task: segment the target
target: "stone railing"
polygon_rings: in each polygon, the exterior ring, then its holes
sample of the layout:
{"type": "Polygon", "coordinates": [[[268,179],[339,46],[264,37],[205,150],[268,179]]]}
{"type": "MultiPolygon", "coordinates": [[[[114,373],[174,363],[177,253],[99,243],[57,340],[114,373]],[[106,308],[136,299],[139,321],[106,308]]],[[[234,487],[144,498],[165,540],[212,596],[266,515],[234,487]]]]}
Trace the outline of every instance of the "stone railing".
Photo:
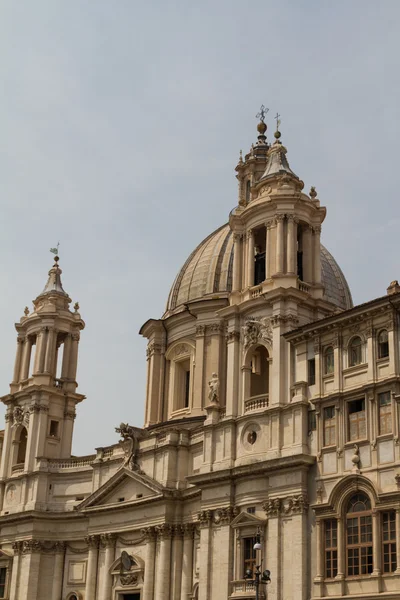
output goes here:
{"type": "MultiPolygon", "coordinates": [[[[251,598],[256,596],[255,586],[253,582],[249,582],[245,580],[237,580],[232,582],[232,596],[238,595],[236,596],[243,598],[245,593],[247,598],[251,598]]],[[[259,596],[260,600],[265,598],[265,593],[262,589],[263,586],[260,586],[259,596]]]]}
{"type": "Polygon", "coordinates": [[[13,465],[11,470],[13,474],[16,473],[25,471],[24,470],[24,463],[20,463],[13,465]]]}
{"type": "Polygon", "coordinates": [[[310,286],[300,280],[298,280],[298,289],[301,291],[308,293],[310,292],[310,286]]]}
{"type": "Polygon", "coordinates": [[[256,298],[262,295],[262,285],[258,285],[251,288],[251,298],[256,298]]]}
{"type": "Polygon", "coordinates": [[[89,455],[80,457],[76,457],[61,459],[52,459],[48,460],[48,467],[51,469],[67,469],[71,468],[84,467],[88,466],[92,464],[96,458],[95,454],[89,455]]]}
{"type": "Polygon", "coordinates": [[[249,399],[245,401],[245,413],[256,410],[267,408],[269,404],[269,399],[268,394],[260,394],[262,395],[253,396],[249,398],[249,399]]]}

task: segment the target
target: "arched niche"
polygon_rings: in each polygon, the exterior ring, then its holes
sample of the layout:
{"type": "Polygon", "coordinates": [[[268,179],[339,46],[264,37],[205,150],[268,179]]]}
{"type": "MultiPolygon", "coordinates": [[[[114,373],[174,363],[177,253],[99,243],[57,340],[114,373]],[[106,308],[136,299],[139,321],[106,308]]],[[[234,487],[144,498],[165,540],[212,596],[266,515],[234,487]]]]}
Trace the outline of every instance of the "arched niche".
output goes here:
{"type": "Polygon", "coordinates": [[[267,343],[258,343],[250,346],[246,351],[244,358],[244,363],[242,368],[243,374],[243,390],[244,412],[249,412],[253,410],[262,409],[268,407],[269,397],[270,377],[271,349],[267,343]]]}
{"type": "Polygon", "coordinates": [[[12,464],[13,470],[23,470],[25,463],[27,448],[27,443],[28,433],[27,428],[23,425],[19,425],[14,429],[13,441],[12,464]]]}

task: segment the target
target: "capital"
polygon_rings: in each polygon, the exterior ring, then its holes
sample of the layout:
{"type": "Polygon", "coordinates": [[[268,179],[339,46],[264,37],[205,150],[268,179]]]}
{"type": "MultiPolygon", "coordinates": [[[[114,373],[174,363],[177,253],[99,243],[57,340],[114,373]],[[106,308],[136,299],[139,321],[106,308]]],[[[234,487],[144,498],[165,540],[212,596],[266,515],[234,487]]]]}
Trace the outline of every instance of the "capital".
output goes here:
{"type": "Polygon", "coordinates": [[[146,539],[150,541],[155,539],[157,534],[156,529],[154,526],[148,526],[150,527],[143,528],[141,531],[142,535],[145,536],[146,539]]]}
{"type": "Polygon", "coordinates": [[[98,549],[100,540],[100,537],[97,535],[91,535],[86,537],[85,536],[85,541],[89,548],[90,549],[98,549]]]}
{"type": "Polygon", "coordinates": [[[278,223],[281,222],[283,222],[285,218],[285,215],[283,214],[278,214],[274,216],[276,217],[275,218],[278,223]]]}
{"type": "Polygon", "coordinates": [[[116,543],[117,538],[116,534],[112,533],[106,533],[108,534],[104,534],[100,535],[100,542],[103,548],[104,547],[114,547],[116,543]]]}

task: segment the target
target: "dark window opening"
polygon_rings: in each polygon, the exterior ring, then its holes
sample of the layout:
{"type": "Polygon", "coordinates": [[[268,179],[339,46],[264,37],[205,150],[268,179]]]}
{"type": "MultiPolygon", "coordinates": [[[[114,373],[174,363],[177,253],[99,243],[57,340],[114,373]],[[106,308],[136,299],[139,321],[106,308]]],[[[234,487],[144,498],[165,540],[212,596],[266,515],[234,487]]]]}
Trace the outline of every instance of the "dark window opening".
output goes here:
{"type": "Polygon", "coordinates": [[[302,251],[298,251],[297,254],[297,272],[298,278],[302,281],[304,281],[303,268],[303,253],[302,251]]]}
{"type": "Polygon", "coordinates": [[[250,191],[251,185],[250,180],[247,180],[246,183],[246,204],[250,202],[250,191]]]}
{"type": "Polygon", "coordinates": [[[59,422],[54,420],[51,420],[50,422],[50,426],[49,435],[52,437],[58,437],[59,422]]]}
{"type": "Polygon", "coordinates": [[[312,431],[316,431],[317,427],[316,426],[316,411],[314,410],[312,410],[308,412],[308,432],[311,433],[312,431]]]}
{"type": "Polygon", "coordinates": [[[254,550],[254,546],[256,542],[256,537],[250,537],[248,538],[244,538],[243,542],[244,542],[243,554],[244,558],[243,567],[243,573],[245,574],[248,569],[254,573],[256,562],[256,550],[254,550]]]}
{"type": "Polygon", "coordinates": [[[265,281],[265,274],[266,276],[265,262],[266,256],[265,251],[255,255],[255,264],[254,281],[254,285],[258,285],[264,281],[265,281]]]}
{"type": "Polygon", "coordinates": [[[310,385],[310,386],[315,384],[315,358],[308,360],[308,385],[310,385]]]}
{"type": "Polygon", "coordinates": [[[5,596],[6,586],[7,568],[6,568],[2,567],[4,568],[0,568],[0,598],[4,598],[5,596]]]}
{"type": "Polygon", "coordinates": [[[255,507],[248,507],[247,509],[247,513],[250,514],[255,514],[255,509],[256,511],[255,507]]]}
{"type": "Polygon", "coordinates": [[[383,330],[379,333],[378,340],[378,358],[385,358],[389,356],[389,349],[388,334],[387,330],[383,330]]]}
{"type": "Polygon", "coordinates": [[[184,407],[187,408],[189,407],[189,401],[190,381],[190,371],[186,371],[185,374],[185,390],[184,403],[184,407]]]}
{"type": "Polygon", "coordinates": [[[21,464],[25,463],[26,452],[27,446],[27,429],[23,428],[20,433],[18,445],[17,462],[17,464],[21,464]]]}

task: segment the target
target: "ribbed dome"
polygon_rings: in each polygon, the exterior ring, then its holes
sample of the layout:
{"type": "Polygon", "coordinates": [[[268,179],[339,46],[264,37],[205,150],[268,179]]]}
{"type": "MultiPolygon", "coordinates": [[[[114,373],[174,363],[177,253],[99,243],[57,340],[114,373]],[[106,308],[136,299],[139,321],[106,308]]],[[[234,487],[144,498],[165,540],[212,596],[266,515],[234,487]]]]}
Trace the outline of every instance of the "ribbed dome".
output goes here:
{"type": "MultiPolygon", "coordinates": [[[[229,293],[232,288],[233,254],[233,237],[229,225],[225,224],[211,234],[192,252],[179,272],[172,286],[169,296],[166,310],[170,311],[190,301],[203,298],[216,293],[229,293]]],[[[342,309],[347,309],[353,306],[350,290],[346,280],[340,268],[333,257],[326,248],[321,245],[322,284],[325,288],[324,298],[342,309]]]]}

